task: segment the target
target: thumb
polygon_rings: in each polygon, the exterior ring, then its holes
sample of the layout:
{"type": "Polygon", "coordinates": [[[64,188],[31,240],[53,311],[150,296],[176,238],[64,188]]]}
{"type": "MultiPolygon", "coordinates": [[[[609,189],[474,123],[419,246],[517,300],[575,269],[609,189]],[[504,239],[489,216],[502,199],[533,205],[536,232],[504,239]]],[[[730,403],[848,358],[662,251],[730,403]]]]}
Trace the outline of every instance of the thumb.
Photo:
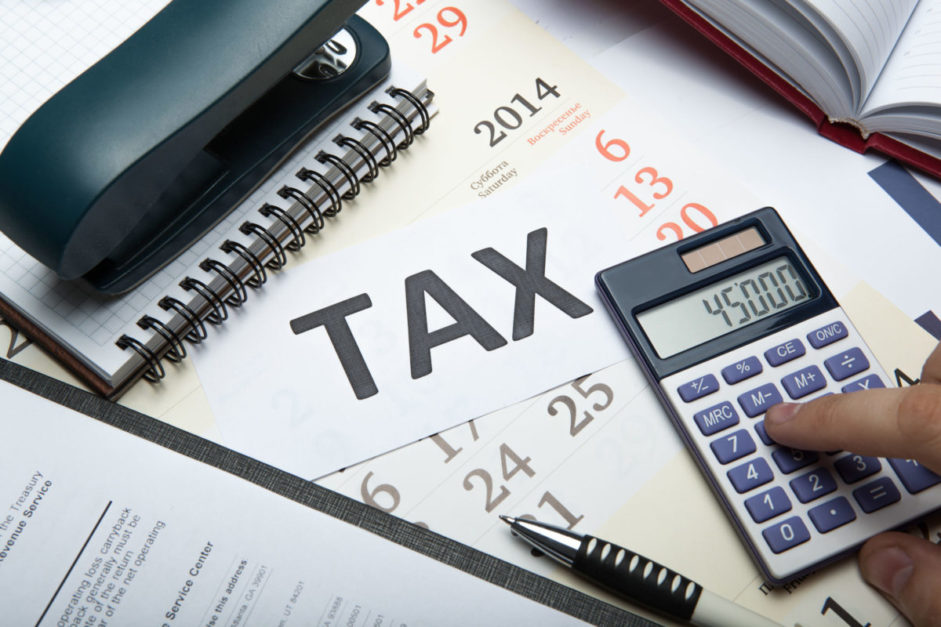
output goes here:
{"type": "Polygon", "coordinates": [[[892,603],[917,627],[928,626],[941,626],[941,547],[904,533],[890,532],[875,536],[862,547],[859,557],[860,569],[864,579],[885,594],[892,603]]]}

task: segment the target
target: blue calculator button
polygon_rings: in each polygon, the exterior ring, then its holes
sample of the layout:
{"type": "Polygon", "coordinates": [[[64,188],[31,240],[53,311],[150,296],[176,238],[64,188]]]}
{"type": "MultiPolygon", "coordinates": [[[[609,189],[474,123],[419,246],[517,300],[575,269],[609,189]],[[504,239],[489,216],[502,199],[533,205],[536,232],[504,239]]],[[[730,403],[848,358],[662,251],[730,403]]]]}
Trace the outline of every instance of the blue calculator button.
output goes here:
{"type": "Polygon", "coordinates": [[[776,486],[762,493],[749,498],[745,500],[745,506],[754,521],[760,523],[782,514],[792,509],[791,503],[782,487],[776,486]]]}
{"type": "Polygon", "coordinates": [[[694,419],[701,432],[705,435],[711,435],[739,423],[739,418],[738,414],[730,402],[726,401],[698,413],[694,414],[694,419]]]}
{"type": "Polygon", "coordinates": [[[740,430],[724,435],[712,441],[710,445],[718,460],[723,464],[725,464],[755,452],[756,446],[754,441],[745,429],[740,430]]]}
{"type": "Polygon", "coordinates": [[[806,351],[802,342],[796,338],[767,350],[764,354],[765,358],[771,366],[775,367],[804,355],[806,351]]]}
{"type": "Polygon", "coordinates": [[[763,413],[771,406],[782,402],[783,398],[773,383],[769,383],[744,393],[737,397],[738,402],[747,416],[754,417],[763,413]]]}
{"type": "Polygon", "coordinates": [[[848,331],[845,325],[841,321],[836,321],[813,331],[807,335],[807,339],[814,349],[818,349],[848,337],[848,331]]]}
{"type": "Polygon", "coordinates": [[[728,384],[734,384],[761,373],[763,370],[762,364],[757,357],[751,356],[728,366],[722,369],[721,373],[723,377],[728,384]]]}
{"type": "Polygon", "coordinates": [[[744,493],[769,482],[773,479],[773,474],[771,469],[767,462],[764,458],[759,457],[736,467],[728,471],[727,475],[738,493],[744,493]]]}
{"type": "Polygon", "coordinates": [[[869,363],[867,358],[859,348],[852,348],[844,352],[836,355],[825,360],[824,364],[831,375],[835,380],[840,381],[850,377],[869,368],[869,363]]]}
{"type": "Polygon", "coordinates": [[[765,428],[764,422],[763,420],[757,424],[756,423],[755,429],[763,443],[770,446],[775,444],[774,440],[768,435],[765,428]]]}
{"type": "Polygon", "coordinates": [[[683,401],[689,402],[713,393],[717,391],[719,387],[718,381],[714,375],[710,374],[690,381],[678,387],[678,392],[683,401]]]}
{"type": "Polygon", "coordinates": [[[791,399],[798,399],[826,387],[826,381],[824,376],[817,366],[813,365],[784,377],[781,382],[791,399]]]}
{"type": "Polygon", "coordinates": [[[769,527],[761,532],[772,551],[777,554],[786,551],[807,541],[810,539],[810,535],[804,522],[799,517],[795,516],[769,527]]]}
{"type": "Polygon", "coordinates": [[[875,374],[871,374],[859,380],[850,383],[842,387],[841,391],[845,393],[863,390],[882,388],[886,387],[885,385],[879,376],[875,374]]]}
{"type": "Polygon", "coordinates": [[[888,461],[898,476],[904,486],[908,492],[914,494],[933,486],[941,482],[941,477],[914,460],[906,459],[889,458],[888,461]]]}
{"type": "Polygon", "coordinates": [[[832,492],[837,489],[837,484],[833,477],[827,469],[823,468],[817,468],[790,481],[790,486],[800,502],[807,503],[832,492]]]}
{"type": "Polygon", "coordinates": [[[856,519],[856,516],[851,505],[847,499],[841,496],[828,501],[809,510],[808,514],[817,530],[822,533],[826,533],[856,519]]]}
{"type": "Polygon", "coordinates": [[[854,490],[853,491],[853,496],[864,512],[871,513],[899,501],[901,497],[898,490],[889,478],[883,477],[854,490]]]}
{"type": "Polygon", "coordinates": [[[815,452],[789,448],[779,448],[772,453],[772,457],[782,473],[788,474],[818,461],[819,455],[815,452]]]}
{"type": "Polygon", "coordinates": [[[834,467],[846,483],[851,484],[859,481],[878,472],[882,466],[878,458],[854,454],[851,454],[834,461],[834,467]]]}

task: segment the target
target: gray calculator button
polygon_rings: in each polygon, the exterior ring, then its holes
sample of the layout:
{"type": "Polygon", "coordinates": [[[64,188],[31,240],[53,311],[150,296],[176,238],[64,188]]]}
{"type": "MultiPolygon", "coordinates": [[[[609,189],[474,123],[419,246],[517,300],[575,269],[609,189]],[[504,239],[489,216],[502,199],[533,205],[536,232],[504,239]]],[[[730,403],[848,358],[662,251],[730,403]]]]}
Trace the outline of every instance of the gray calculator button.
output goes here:
{"type": "Polygon", "coordinates": [[[836,482],[828,470],[824,468],[817,468],[790,481],[790,486],[800,502],[805,503],[815,500],[828,494],[836,490],[837,486],[836,482]]]}
{"type": "Polygon", "coordinates": [[[906,459],[889,458],[888,461],[899,477],[908,492],[913,494],[919,492],[935,485],[941,482],[941,477],[914,460],[906,459]]]}
{"type": "Polygon", "coordinates": [[[769,383],[744,393],[737,397],[738,402],[747,416],[754,417],[763,413],[771,406],[783,401],[782,396],[773,383],[769,383]]]}
{"type": "Polygon", "coordinates": [[[883,477],[854,490],[853,491],[853,496],[864,512],[871,513],[899,501],[901,497],[898,490],[889,478],[883,477]]]}
{"type": "Polygon", "coordinates": [[[721,373],[723,377],[728,384],[734,384],[761,373],[763,370],[762,364],[757,357],[751,356],[730,365],[722,369],[721,373]]]}
{"type": "Polygon", "coordinates": [[[824,376],[817,366],[813,365],[784,377],[781,382],[791,399],[798,399],[826,387],[826,381],[824,376]]]}
{"type": "Polygon", "coordinates": [[[867,358],[859,348],[851,348],[851,349],[833,356],[825,360],[824,364],[831,375],[835,380],[840,381],[850,377],[869,368],[869,363],[867,358]]]}
{"type": "Polygon", "coordinates": [[[705,435],[711,435],[739,423],[739,417],[737,412],[729,401],[725,401],[698,413],[694,414],[694,419],[701,432],[705,435]]]}
{"type": "Polygon", "coordinates": [[[710,446],[719,461],[723,464],[739,459],[756,451],[756,445],[754,441],[745,429],[740,430],[724,435],[712,441],[710,446]]]}
{"type": "Polygon", "coordinates": [[[808,334],[807,339],[814,349],[818,349],[848,337],[848,331],[844,324],[839,321],[835,321],[808,334]]]}
{"type": "Polygon", "coordinates": [[[822,533],[826,533],[856,519],[856,516],[851,505],[847,499],[841,496],[826,502],[809,510],[808,514],[817,530],[822,533]]]}
{"type": "Polygon", "coordinates": [[[864,390],[887,387],[885,385],[879,376],[875,374],[871,374],[863,378],[852,382],[842,387],[841,391],[845,393],[864,390]]]}
{"type": "Polygon", "coordinates": [[[775,367],[804,355],[806,351],[802,342],[795,338],[765,351],[764,355],[766,359],[771,366],[775,367]]]}
{"type": "Polygon", "coordinates": [[[782,473],[788,474],[818,461],[819,455],[815,452],[789,448],[779,448],[772,453],[772,457],[782,473]]]}
{"type": "Polygon", "coordinates": [[[715,392],[720,388],[715,375],[709,374],[688,382],[678,387],[678,393],[684,402],[690,402],[715,392]]]}
{"type": "Polygon", "coordinates": [[[749,498],[745,500],[745,506],[754,521],[760,523],[782,514],[792,509],[792,505],[783,488],[776,486],[764,492],[749,498]]]}
{"type": "Polygon", "coordinates": [[[761,532],[772,551],[777,554],[781,553],[807,541],[810,539],[810,535],[803,521],[799,517],[795,516],[769,527],[761,532]]]}
{"type": "Polygon", "coordinates": [[[738,493],[744,493],[769,482],[773,479],[773,473],[765,458],[758,457],[728,471],[727,475],[738,493]]]}
{"type": "Polygon", "coordinates": [[[878,458],[854,454],[850,454],[839,459],[834,462],[834,467],[845,482],[849,484],[857,482],[880,471],[882,466],[878,458]]]}

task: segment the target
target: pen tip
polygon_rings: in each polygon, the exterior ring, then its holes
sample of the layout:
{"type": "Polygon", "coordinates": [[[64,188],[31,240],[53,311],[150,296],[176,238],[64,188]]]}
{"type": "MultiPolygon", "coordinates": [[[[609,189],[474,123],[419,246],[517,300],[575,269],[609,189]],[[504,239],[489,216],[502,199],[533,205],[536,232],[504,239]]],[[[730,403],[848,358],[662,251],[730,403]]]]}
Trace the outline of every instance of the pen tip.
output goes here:
{"type": "Polygon", "coordinates": [[[509,525],[511,525],[515,523],[516,522],[516,518],[509,516],[503,515],[499,515],[499,518],[509,525]]]}

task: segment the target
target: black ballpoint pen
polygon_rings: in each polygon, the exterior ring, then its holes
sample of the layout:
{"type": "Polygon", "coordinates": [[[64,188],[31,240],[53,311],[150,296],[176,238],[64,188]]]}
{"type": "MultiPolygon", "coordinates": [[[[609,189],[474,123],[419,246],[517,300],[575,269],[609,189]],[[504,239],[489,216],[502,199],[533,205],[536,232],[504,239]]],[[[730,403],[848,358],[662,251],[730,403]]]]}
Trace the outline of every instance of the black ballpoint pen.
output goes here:
{"type": "Polygon", "coordinates": [[[626,549],[597,538],[573,532],[567,529],[535,521],[500,515],[514,533],[540,551],[597,584],[625,598],[671,617],[705,627],[780,627],[778,624],[726,599],[704,589],[698,584],[655,562],[626,549]]]}

